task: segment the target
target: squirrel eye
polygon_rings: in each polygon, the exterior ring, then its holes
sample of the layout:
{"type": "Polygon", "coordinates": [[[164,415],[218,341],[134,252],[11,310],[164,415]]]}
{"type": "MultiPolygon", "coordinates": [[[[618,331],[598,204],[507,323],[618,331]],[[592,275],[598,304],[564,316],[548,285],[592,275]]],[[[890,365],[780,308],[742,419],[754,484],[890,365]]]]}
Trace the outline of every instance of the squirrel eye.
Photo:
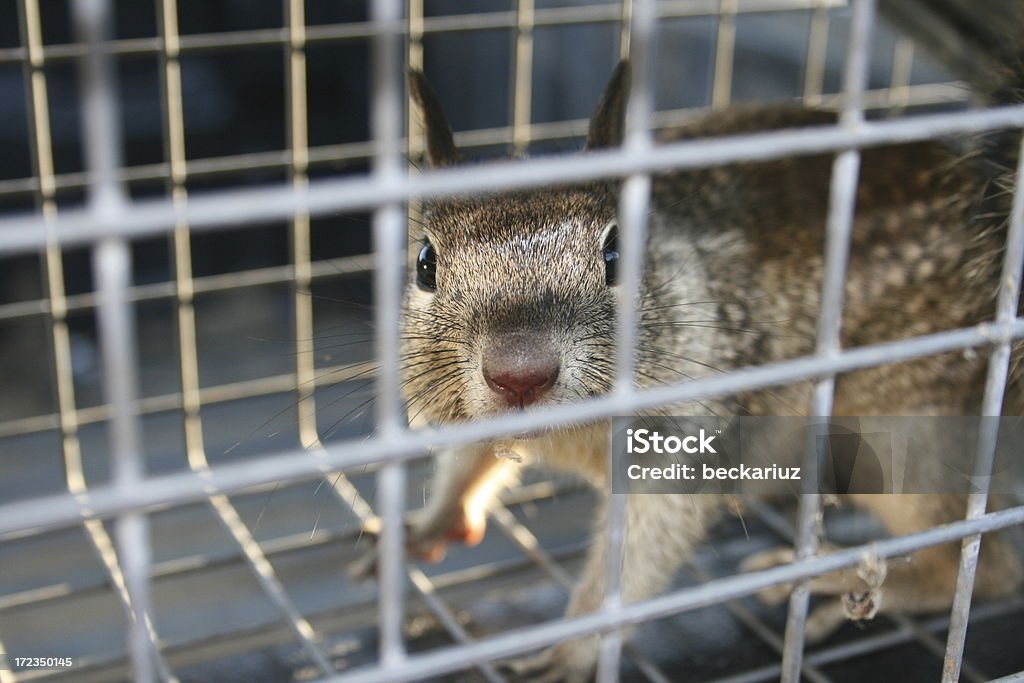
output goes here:
{"type": "Polygon", "coordinates": [[[618,245],[618,235],[617,226],[613,226],[608,233],[603,248],[603,257],[605,265],[605,273],[606,285],[611,286],[617,284],[617,268],[619,256],[618,245]]]}
{"type": "Polygon", "coordinates": [[[428,240],[424,240],[424,244],[419,253],[417,258],[416,269],[416,280],[419,287],[424,290],[436,291],[436,254],[433,246],[428,240]]]}

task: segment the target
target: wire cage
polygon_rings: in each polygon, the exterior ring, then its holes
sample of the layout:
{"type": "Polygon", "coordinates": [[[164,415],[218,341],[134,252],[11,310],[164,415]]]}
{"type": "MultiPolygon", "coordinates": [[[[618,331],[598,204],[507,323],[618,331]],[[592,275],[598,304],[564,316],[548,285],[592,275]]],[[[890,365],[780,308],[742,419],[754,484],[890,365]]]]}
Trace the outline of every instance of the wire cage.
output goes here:
{"type": "MultiPolygon", "coordinates": [[[[0,49],[0,78],[23,89],[21,124],[11,126],[9,171],[0,179],[0,247],[7,272],[0,312],[5,397],[0,407],[0,681],[413,680],[504,680],[494,662],[583,634],[603,633],[599,679],[755,681],[932,680],[1024,680],[1014,640],[1024,613],[1023,601],[970,605],[981,534],[1024,524],[1024,505],[986,513],[987,491],[972,494],[964,520],[870,545],[884,559],[953,540],[963,543],[956,598],[949,617],[895,618],[804,651],[809,578],[859,563],[866,545],[818,555],[810,528],[822,505],[816,495],[801,498],[795,519],[767,504],[752,504],[748,527],[726,529],[668,594],[624,605],[611,585],[601,611],[569,620],[556,615],[583,548],[591,495],[574,481],[538,477],[505,495],[489,518],[496,529],[480,549],[455,553],[437,568],[407,562],[402,515],[419,505],[428,449],[798,381],[814,380],[814,414],[829,415],[836,374],[950,351],[991,350],[984,414],[999,415],[1013,342],[1024,337],[1017,301],[1024,255],[1024,203],[1015,196],[997,317],[986,325],[852,349],[839,348],[839,324],[860,152],[884,144],[1024,127],[1024,107],[970,108],[966,91],[903,35],[877,22],[871,0],[624,0],[617,2],[514,0],[467,5],[426,0],[376,0],[352,10],[310,0],[283,0],[275,17],[236,26],[203,3],[175,0],[136,3],[16,0],[0,49]],[[816,352],[806,357],[650,390],[630,388],[578,404],[427,431],[406,428],[398,375],[401,284],[406,276],[406,217],[420,199],[610,177],[623,178],[624,280],[638,278],[651,173],[815,153],[834,153],[824,285],[816,352]],[[481,154],[543,152],[572,146],[585,134],[586,114],[614,60],[629,55],[637,72],[623,148],[587,155],[553,154],[433,171],[409,168],[425,145],[404,93],[402,66],[435,68],[442,94],[460,95],[442,71],[482,45],[500,45],[501,84],[488,100],[464,91],[456,142],[481,154]],[[842,113],[835,126],[651,145],[653,133],[701,112],[767,96],[796,99],[842,113]],[[793,83],[767,93],[741,71],[761,59],[777,72],[771,49],[742,50],[765,26],[780,30],[793,83]],[[215,59],[257,71],[248,100],[279,114],[269,121],[216,97],[215,59]],[[794,544],[797,561],[771,570],[738,575],[736,561],[758,539],[794,544]],[[380,530],[380,579],[370,588],[347,579],[343,568],[368,547],[363,530],[380,530]],[[784,582],[798,585],[786,613],[758,607],[749,596],[784,582]],[[567,29],[584,58],[560,80],[546,79],[567,29]],[[671,623],[660,649],[621,639],[623,626],[671,623]],[[665,62],[684,59],[684,48],[699,56],[683,84],[665,62]],[[136,129],[147,116],[159,121],[158,143],[144,141],[136,129]],[[330,106],[313,105],[344,74],[330,106]],[[592,93],[563,95],[577,80],[592,93]],[[350,110],[359,115],[331,123],[330,115],[350,110]],[[233,127],[246,146],[224,142],[233,127]]],[[[619,349],[634,345],[637,312],[619,311],[619,349]]],[[[984,433],[979,446],[979,472],[991,462],[995,433],[984,433]]],[[[613,504],[609,534],[621,544],[623,516],[613,504]]],[[[624,352],[618,377],[632,376],[624,352]]]]}

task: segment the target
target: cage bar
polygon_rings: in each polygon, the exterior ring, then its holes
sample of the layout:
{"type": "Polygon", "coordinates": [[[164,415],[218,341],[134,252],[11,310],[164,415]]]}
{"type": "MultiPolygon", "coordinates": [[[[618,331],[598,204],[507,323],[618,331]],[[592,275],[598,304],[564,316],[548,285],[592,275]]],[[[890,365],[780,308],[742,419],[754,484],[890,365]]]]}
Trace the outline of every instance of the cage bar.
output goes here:
{"type": "MultiPolygon", "coordinates": [[[[824,272],[822,278],[815,355],[824,358],[834,357],[840,350],[840,333],[846,277],[860,168],[860,151],[844,150],[834,158],[830,186],[829,208],[826,229],[824,272]]],[[[854,0],[852,29],[844,76],[843,97],[840,125],[853,130],[864,123],[862,97],[867,83],[869,51],[874,19],[874,0],[854,0]]],[[[801,675],[806,621],[810,597],[810,581],[795,584],[789,603],[781,679],[783,683],[798,683],[801,675]]],[[[818,553],[821,511],[820,495],[805,488],[800,498],[795,556],[799,561],[818,553]]],[[[832,414],[836,375],[828,375],[815,382],[809,414],[814,418],[829,418],[832,414]]],[[[803,470],[812,475],[805,479],[805,487],[817,481],[818,463],[816,436],[818,429],[812,426],[808,431],[808,441],[803,470]]]]}
{"type": "MultiPolygon", "coordinates": [[[[71,494],[82,493],[87,486],[83,470],[78,430],[81,423],[77,413],[73,378],[71,371],[71,354],[67,318],[69,308],[64,286],[62,249],[50,230],[47,244],[39,257],[45,278],[49,317],[50,340],[54,361],[52,368],[58,409],[54,426],[60,428],[66,487],[71,494]]],[[[45,74],[38,0],[18,0],[20,38],[29,53],[23,65],[30,130],[30,148],[34,173],[40,181],[35,197],[37,211],[47,220],[56,214],[54,166],[50,132],[47,82],[45,74]]],[[[127,618],[131,620],[135,614],[113,542],[102,523],[91,519],[82,526],[90,545],[105,568],[127,618]]],[[[162,681],[174,680],[159,650],[153,652],[162,681]]],[[[158,637],[151,631],[150,638],[155,643],[158,637]]],[[[146,627],[152,630],[152,625],[147,620],[146,627]]]]}
{"type": "MultiPolygon", "coordinates": [[[[257,29],[193,34],[181,37],[181,49],[186,52],[206,52],[257,47],[285,46],[289,41],[287,29],[257,29]]],[[[423,29],[426,33],[445,33],[516,27],[519,20],[515,11],[466,13],[425,18],[423,29]]],[[[536,11],[534,26],[552,26],[595,23],[618,23],[621,18],[619,9],[613,4],[596,4],[543,8],[536,11]]],[[[310,44],[321,44],[364,39],[375,35],[375,24],[371,21],[308,26],[307,39],[310,44]]],[[[796,11],[818,6],[835,8],[844,6],[847,0],[744,0],[737,9],[737,13],[756,13],[796,11]]],[[[669,0],[658,5],[658,18],[713,17],[718,15],[718,0],[669,0]]],[[[102,52],[115,55],[130,56],[158,54],[162,48],[157,38],[133,38],[107,41],[99,47],[102,52]]],[[[46,60],[56,63],[75,59],[87,53],[87,45],[80,43],[44,46],[46,60]]],[[[22,62],[28,54],[24,47],[0,48],[0,64],[22,62]]]]}
{"type": "MultiPolygon", "coordinates": [[[[404,210],[397,201],[379,205],[374,214],[373,228],[376,262],[374,285],[376,296],[374,316],[376,356],[379,366],[376,389],[376,431],[383,439],[401,430],[400,365],[401,361],[399,324],[405,252],[404,210]]],[[[373,38],[372,94],[371,119],[375,147],[374,176],[387,185],[400,179],[401,160],[399,143],[402,120],[402,94],[398,58],[403,12],[399,0],[380,0],[372,4],[372,15],[378,29],[373,38]]],[[[404,504],[406,476],[405,463],[393,462],[383,467],[378,476],[382,522],[379,557],[381,638],[379,659],[387,667],[399,664],[406,658],[403,633],[405,574],[404,504]]]]}
{"type": "MultiPolygon", "coordinates": [[[[1009,324],[987,324],[893,342],[857,347],[827,359],[808,357],[750,368],[740,374],[716,375],[673,386],[657,387],[627,396],[608,395],[543,411],[526,411],[497,420],[491,419],[463,425],[440,428],[428,432],[431,445],[439,447],[505,437],[511,434],[550,428],[556,425],[615,416],[667,404],[710,399],[742,391],[753,390],[952,351],[991,345],[993,338],[1024,339],[1024,320],[1019,319],[1009,324]]],[[[404,433],[385,439],[343,442],[326,446],[324,456],[316,460],[301,450],[259,457],[242,464],[226,464],[210,470],[201,478],[190,472],[151,476],[130,489],[111,486],[96,487],[78,497],[60,494],[0,506],[0,538],[26,532],[36,533],[74,524],[85,518],[103,518],[131,510],[140,510],[168,503],[183,503],[206,499],[212,491],[231,493],[274,482],[309,481],[325,471],[412,459],[423,454],[424,434],[404,433]]]]}
{"type": "MultiPolygon", "coordinates": [[[[124,295],[130,280],[131,255],[124,238],[109,237],[93,246],[92,263],[97,276],[98,314],[103,365],[104,393],[113,409],[110,443],[114,484],[123,487],[133,486],[144,477],[145,467],[141,455],[138,418],[131,410],[137,390],[138,363],[132,343],[134,336],[134,315],[124,295]]],[[[71,5],[74,28],[79,39],[91,47],[81,63],[80,77],[83,84],[83,121],[86,165],[89,178],[89,211],[101,216],[122,206],[125,201],[124,190],[113,171],[121,165],[117,102],[113,68],[109,57],[100,54],[96,48],[104,39],[111,23],[112,7],[106,0],[77,0],[71,5]]],[[[118,555],[131,608],[128,624],[128,645],[136,682],[149,683],[157,680],[157,667],[153,655],[158,646],[147,627],[150,609],[149,565],[151,549],[147,517],[137,512],[129,512],[117,518],[115,528],[118,555]]]]}
{"type": "MultiPolygon", "coordinates": [[[[934,628],[899,619],[900,631],[803,654],[809,579],[859,562],[866,545],[822,555],[817,554],[818,497],[804,496],[799,510],[796,562],[755,574],[720,578],[652,600],[624,604],[620,584],[627,504],[624,496],[610,496],[606,585],[602,609],[595,613],[473,642],[422,571],[405,563],[403,529],[406,463],[434,445],[448,446],[802,380],[814,380],[813,415],[830,415],[835,374],[949,351],[979,348],[991,352],[983,413],[998,416],[1013,342],[1024,338],[1024,320],[1016,317],[1024,248],[1024,192],[1016,192],[995,322],[846,351],[839,347],[839,326],[860,151],[873,146],[1024,127],[1024,106],[922,116],[909,120],[864,121],[864,109],[881,106],[895,113],[918,99],[951,97],[940,86],[910,86],[914,44],[897,40],[889,87],[874,92],[865,87],[874,0],[857,0],[842,98],[822,93],[830,11],[840,0],[654,0],[538,9],[531,0],[518,0],[513,11],[424,18],[422,2],[374,1],[368,22],[307,27],[302,0],[284,0],[284,28],[179,36],[176,0],[157,0],[159,36],[106,42],[96,31],[96,17],[110,9],[108,0],[75,0],[75,9],[92,11],[92,30],[68,45],[43,45],[38,24],[38,0],[19,0],[22,47],[0,50],[0,63],[18,63],[24,70],[32,136],[33,177],[0,182],[0,194],[33,193],[37,215],[0,218],[0,253],[39,248],[47,282],[46,299],[0,306],[0,320],[48,314],[59,405],[53,414],[0,422],[0,436],[59,428],[69,492],[0,506],[0,539],[82,524],[130,615],[130,651],[137,681],[174,680],[149,619],[150,544],[146,514],[155,507],[207,500],[231,534],[236,550],[314,663],[332,681],[402,681],[476,667],[489,682],[501,680],[490,662],[571,638],[602,635],[599,681],[616,681],[623,652],[657,683],[667,678],[621,641],[625,626],[752,594],[769,586],[797,582],[784,640],[741,609],[732,611],[764,642],[783,654],[782,663],[727,677],[722,681],[829,680],[817,667],[915,638],[934,653],[934,628]],[[812,356],[640,392],[633,384],[637,310],[627,305],[618,309],[617,390],[598,399],[471,424],[413,432],[404,428],[400,396],[400,303],[405,257],[404,207],[420,199],[622,177],[623,290],[639,285],[652,172],[835,152],[817,345],[812,356]],[[399,149],[423,146],[410,117],[409,138],[401,137],[403,116],[397,48],[407,36],[409,65],[421,67],[423,35],[491,28],[514,29],[514,51],[510,126],[457,135],[460,146],[507,142],[519,153],[535,141],[580,135],[587,122],[531,123],[533,27],[621,22],[619,55],[631,55],[636,75],[625,148],[572,157],[510,162],[405,175],[399,149]],[[737,17],[742,14],[811,10],[803,89],[806,102],[840,104],[840,125],[652,146],[651,127],[682,120],[694,111],[652,113],[649,54],[658,17],[719,17],[711,109],[729,104],[737,17]],[[322,645],[322,638],[291,603],[263,548],[242,521],[228,495],[270,485],[324,478],[339,501],[365,523],[381,522],[380,656],[377,665],[338,677],[322,645]],[[286,63],[287,150],[187,161],[179,60],[183,53],[215,52],[254,46],[280,46],[286,63]],[[196,292],[231,289],[261,283],[291,283],[295,308],[294,373],[200,389],[193,300],[196,292]],[[373,141],[310,148],[307,129],[306,46],[369,38],[373,47],[373,141]],[[313,358],[313,281],[332,276],[335,263],[347,273],[374,271],[377,369],[346,365],[338,377],[318,375],[313,358]],[[301,448],[210,469],[203,446],[200,410],[204,404],[277,391],[296,392],[301,448]],[[167,162],[121,169],[110,64],[113,55],[158,55],[167,162]],[[194,279],[191,270],[191,232],[275,220],[290,222],[291,265],[194,279]],[[136,361],[131,343],[133,302],[174,297],[182,391],[140,400],[135,395],[136,361]],[[53,170],[44,64],[82,58],[88,171],[57,175],[53,170]],[[376,435],[324,446],[316,424],[315,388],[369,372],[376,382],[376,435]],[[69,359],[67,311],[92,309],[100,316],[105,361],[106,403],[80,411],[76,406],[69,359]],[[314,216],[352,208],[373,210],[374,254],[314,263],[310,247],[310,222],[314,216]],[[190,471],[145,477],[138,436],[140,414],[182,410],[190,471]],[[80,425],[109,419],[113,427],[114,481],[96,489],[86,488],[77,444],[80,425]],[[167,233],[174,258],[174,282],[131,287],[128,239],[167,233]],[[402,630],[407,582],[457,644],[422,654],[406,654],[402,630]],[[184,184],[195,175],[231,174],[255,168],[286,168],[288,183],[249,190],[230,189],[190,200],[184,184]],[[67,297],[61,277],[63,247],[85,243],[94,246],[98,292],[67,297]],[[308,181],[312,164],[372,158],[375,170],[367,177],[308,181]],[[378,467],[380,520],[340,470],[360,465],[378,467]],[[125,184],[166,178],[169,199],[128,202],[125,184]],[[87,186],[91,202],[85,210],[56,213],[57,191],[87,186]],[[117,554],[100,520],[117,517],[117,554]]],[[[963,542],[956,597],[949,619],[944,680],[983,680],[962,655],[981,534],[1024,523],[1024,506],[986,514],[987,492],[971,495],[965,520],[869,546],[883,558],[942,543],[963,542]]],[[[505,507],[491,514],[529,559],[564,586],[569,577],[505,507]]],[[[996,435],[992,427],[979,438],[978,476],[990,472],[996,435]]],[[[1018,673],[996,682],[1024,680],[1018,673]]],[[[0,670],[4,683],[17,677],[0,670]]]]}
{"type": "Polygon", "coordinates": [[[897,115],[903,112],[909,104],[911,85],[911,79],[914,62],[915,48],[913,41],[903,35],[896,39],[893,51],[891,73],[889,87],[889,115],[897,115]]]}
{"type": "MultiPolygon", "coordinates": [[[[941,660],[944,656],[944,647],[932,633],[936,628],[929,629],[928,625],[921,625],[904,615],[890,613],[885,616],[898,625],[900,630],[893,634],[886,634],[873,638],[865,638],[866,645],[860,640],[852,644],[853,648],[865,648],[864,652],[874,652],[872,646],[884,647],[888,644],[908,642],[913,639],[925,649],[941,660]]],[[[771,528],[772,532],[788,543],[796,543],[796,533],[790,522],[760,501],[752,501],[748,507],[771,528]]],[[[965,658],[961,657],[963,679],[975,683],[984,683],[988,679],[965,658]]],[[[823,652],[819,651],[804,658],[805,667],[810,663],[818,663],[823,652]]],[[[838,645],[825,651],[844,652],[851,646],[847,645],[838,645]]],[[[942,628],[948,624],[948,617],[945,624],[940,622],[942,628]]],[[[933,619],[931,623],[934,628],[937,622],[933,619]]]]}
{"type": "MultiPolygon", "coordinates": [[[[313,180],[303,192],[280,186],[226,191],[216,197],[194,197],[185,209],[177,210],[160,200],[137,201],[102,220],[82,210],[67,211],[57,218],[55,227],[63,244],[77,244],[114,231],[125,237],[138,237],[161,232],[183,218],[194,230],[286,219],[296,211],[307,211],[313,216],[335,211],[364,209],[396,202],[475,192],[522,189],[566,182],[579,182],[638,173],[716,166],[738,161],[757,161],[926,140],[944,136],[971,134],[1024,126],[1024,106],[1016,105],[973,111],[923,115],[907,119],[866,122],[851,130],[830,125],[704,140],[690,140],[667,144],[639,153],[619,149],[589,153],[587,165],[580,165],[577,156],[495,162],[478,168],[451,168],[384,181],[379,177],[313,180]]],[[[46,239],[35,230],[44,226],[32,215],[0,219],[0,253],[35,248],[46,239]]]]}
{"type": "Polygon", "coordinates": [[[815,3],[812,13],[809,26],[807,50],[804,73],[803,92],[804,101],[811,106],[818,106],[822,104],[830,20],[827,2],[815,3]]]}
{"type": "Polygon", "coordinates": [[[516,19],[512,71],[511,110],[512,145],[513,153],[517,155],[524,154],[532,140],[531,122],[533,52],[533,32],[535,15],[534,0],[516,0],[516,19]]]}
{"type": "Polygon", "coordinates": [[[733,73],[733,62],[735,53],[736,23],[739,0],[719,0],[719,12],[717,16],[718,23],[715,50],[714,73],[712,84],[711,107],[715,110],[720,110],[728,106],[731,100],[733,73]]]}
{"type": "MultiPolygon", "coordinates": [[[[519,522],[505,505],[498,505],[490,511],[490,516],[497,524],[500,530],[534,563],[540,566],[542,570],[566,592],[571,592],[575,582],[569,573],[559,565],[555,559],[540,545],[539,541],[527,527],[519,522]]],[[[621,647],[627,658],[634,663],[651,683],[665,683],[669,680],[661,669],[629,644],[624,642],[621,647]]]]}
{"type": "MultiPolygon", "coordinates": [[[[981,540],[981,535],[973,535],[963,539],[954,601],[951,609],[950,626],[943,672],[943,683],[953,683],[959,680],[981,540]]],[[[1020,158],[1016,172],[1017,185],[1014,191],[1013,203],[996,308],[996,321],[1003,322],[1014,320],[1017,314],[1024,263],[1024,191],[1019,180],[1024,178],[1024,144],[1022,144],[1020,158]]],[[[981,489],[968,496],[966,514],[968,519],[976,518],[984,514],[987,508],[998,434],[998,423],[995,419],[983,420],[979,428],[978,448],[975,469],[975,481],[981,482],[981,489]]],[[[981,411],[982,416],[997,417],[1002,414],[1002,405],[1010,369],[1012,345],[1010,339],[1000,339],[991,353],[981,411]]]]}
{"type": "MultiPolygon", "coordinates": [[[[613,611],[606,611],[518,630],[468,645],[448,647],[407,658],[403,663],[385,669],[378,667],[328,679],[328,683],[374,683],[388,681],[396,683],[458,670],[483,661],[491,661],[533,650],[556,641],[652,620],[755,593],[769,586],[786,583],[857,565],[865,548],[853,547],[755,573],[723,577],[710,586],[699,586],[666,593],[654,599],[628,603],[613,611]]],[[[974,533],[985,533],[1024,522],[1024,506],[992,513],[973,519],[960,521],[908,535],[882,540],[872,546],[881,558],[905,555],[930,546],[949,542],[974,533]]]]}
{"type": "MultiPolygon", "coordinates": [[[[635,390],[635,357],[638,335],[637,330],[651,188],[650,175],[636,174],[624,179],[619,207],[620,235],[623,252],[621,259],[616,341],[616,393],[627,396],[635,390]]],[[[653,0],[634,0],[630,10],[630,22],[624,41],[628,39],[631,75],[623,148],[632,153],[642,153],[654,146],[649,125],[653,105],[652,78],[654,49],[657,27],[653,0]]],[[[622,603],[621,581],[625,557],[627,513],[628,504],[626,496],[612,494],[607,497],[608,522],[604,588],[601,610],[615,611],[622,603]]],[[[608,683],[617,680],[622,647],[622,635],[619,630],[604,635],[599,656],[598,681],[608,683]]],[[[608,481],[612,480],[617,454],[608,449],[608,481]]]]}
{"type": "MultiPolygon", "coordinates": [[[[196,288],[192,275],[190,226],[186,220],[179,220],[174,227],[170,243],[174,266],[175,304],[178,337],[179,367],[186,453],[189,469],[203,477],[209,468],[203,437],[203,425],[201,417],[202,397],[200,386],[194,303],[196,288]]],[[[156,0],[160,31],[164,46],[161,58],[161,74],[165,153],[169,166],[168,189],[175,207],[180,210],[188,205],[184,118],[181,79],[177,0],[156,0]]],[[[209,500],[212,510],[238,548],[241,557],[315,665],[325,674],[335,671],[320,643],[321,638],[293,604],[267,558],[227,496],[211,496],[209,500]]]]}
{"type": "MultiPolygon", "coordinates": [[[[187,161],[189,177],[218,177],[252,170],[288,168],[288,153],[283,150],[191,159],[187,161]]],[[[912,84],[906,88],[907,107],[966,102],[966,93],[961,83],[912,84]]],[[[372,156],[371,144],[366,141],[315,146],[309,149],[310,167],[323,166],[337,162],[366,160],[372,156]]],[[[531,136],[534,141],[578,138],[586,131],[587,119],[531,124],[531,136]]],[[[512,126],[455,133],[456,144],[462,149],[512,143],[512,126]]],[[[135,165],[119,170],[119,177],[125,182],[145,182],[164,179],[169,171],[165,163],[135,165]]],[[[705,112],[705,108],[685,108],[658,112],[653,117],[657,129],[673,128],[705,112]]],[[[0,181],[0,196],[15,196],[38,191],[39,181],[33,177],[0,181]]],[[[891,105],[890,88],[879,88],[864,93],[868,109],[888,109],[891,105]]],[[[58,190],[85,187],[84,173],[71,172],[56,175],[53,182],[58,190]]],[[[838,108],[838,96],[830,94],[813,98],[821,107],[838,108]]]]}

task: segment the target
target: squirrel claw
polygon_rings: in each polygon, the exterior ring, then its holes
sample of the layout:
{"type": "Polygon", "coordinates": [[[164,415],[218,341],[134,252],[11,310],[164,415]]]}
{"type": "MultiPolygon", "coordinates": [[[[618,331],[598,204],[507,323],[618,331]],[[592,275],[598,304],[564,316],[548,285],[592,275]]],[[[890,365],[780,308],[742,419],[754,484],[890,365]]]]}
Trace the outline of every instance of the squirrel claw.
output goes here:
{"type": "Polygon", "coordinates": [[[537,654],[498,662],[497,667],[510,681],[536,683],[585,683],[592,680],[596,662],[598,639],[593,636],[581,639],[560,643],[537,654]]]}
{"type": "MultiPolygon", "coordinates": [[[[436,534],[426,534],[415,524],[407,521],[405,527],[406,551],[411,557],[434,564],[444,560],[449,543],[453,541],[462,542],[473,546],[480,542],[484,530],[482,526],[478,528],[468,524],[463,521],[453,526],[441,539],[436,538],[436,534]]],[[[376,531],[367,531],[366,534],[373,537],[374,545],[362,556],[348,566],[348,575],[355,580],[362,581],[375,578],[378,572],[379,552],[376,542],[378,535],[376,531]]]]}

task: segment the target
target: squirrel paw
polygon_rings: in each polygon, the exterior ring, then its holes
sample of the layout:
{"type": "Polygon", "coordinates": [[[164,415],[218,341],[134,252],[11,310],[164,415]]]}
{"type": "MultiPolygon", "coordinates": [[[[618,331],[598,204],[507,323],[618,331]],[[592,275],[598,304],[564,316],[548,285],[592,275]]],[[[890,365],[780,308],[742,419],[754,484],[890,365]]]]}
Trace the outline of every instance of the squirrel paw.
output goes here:
{"type": "MultiPolygon", "coordinates": [[[[415,520],[406,520],[405,527],[406,549],[409,556],[432,563],[437,563],[444,559],[450,542],[460,542],[470,545],[477,545],[482,539],[485,528],[484,522],[472,524],[466,515],[460,515],[446,525],[434,523],[425,523],[415,520]]],[[[349,566],[349,575],[356,580],[366,580],[376,577],[379,553],[375,542],[374,547],[349,566]]],[[[366,531],[367,534],[376,538],[378,535],[376,531],[366,531]]]]}
{"type": "MultiPolygon", "coordinates": [[[[805,636],[808,643],[815,644],[823,641],[848,621],[863,621],[872,619],[877,613],[881,604],[880,586],[885,577],[885,566],[876,559],[868,558],[857,571],[858,578],[866,584],[865,589],[841,590],[847,583],[842,574],[836,572],[816,578],[811,584],[811,594],[827,597],[825,601],[810,612],[805,625],[805,636]]],[[[741,563],[741,570],[747,572],[762,570],[794,561],[794,551],[788,547],[752,554],[741,563]]],[[[764,589],[757,594],[761,601],[770,605],[779,605],[787,600],[792,590],[792,584],[783,584],[764,589]]]]}
{"type": "MultiPolygon", "coordinates": [[[[406,548],[408,556],[432,563],[437,563],[444,559],[447,551],[447,539],[431,539],[421,538],[412,525],[406,522],[406,548]]],[[[379,555],[379,549],[376,543],[377,532],[366,532],[374,538],[374,545],[359,558],[350,564],[348,568],[348,574],[354,579],[360,581],[374,579],[378,575],[379,555]]]]}
{"type": "Polygon", "coordinates": [[[595,636],[588,637],[558,644],[535,655],[500,662],[497,667],[510,681],[526,683],[587,683],[592,680],[598,655],[599,639],[595,636]]]}

